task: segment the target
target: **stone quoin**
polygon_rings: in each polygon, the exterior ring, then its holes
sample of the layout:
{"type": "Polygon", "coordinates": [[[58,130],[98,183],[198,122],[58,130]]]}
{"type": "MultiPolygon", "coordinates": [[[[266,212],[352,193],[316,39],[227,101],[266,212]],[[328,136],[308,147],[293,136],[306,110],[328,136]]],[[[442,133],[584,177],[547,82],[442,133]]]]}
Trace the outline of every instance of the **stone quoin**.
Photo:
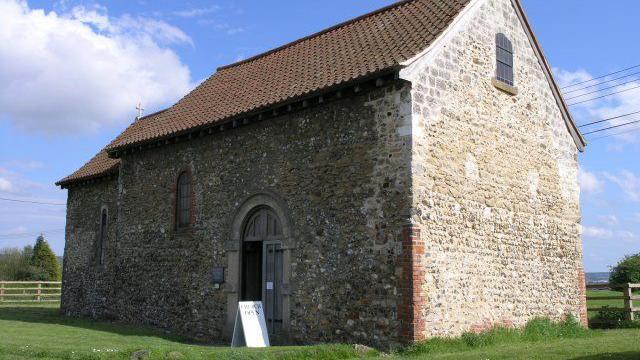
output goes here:
{"type": "Polygon", "coordinates": [[[387,348],[436,336],[454,336],[499,325],[520,326],[537,315],[558,319],[570,314],[586,322],[584,280],[582,265],[577,153],[585,147],[518,0],[405,0],[246,60],[222,68],[172,107],[140,118],[78,171],[56,183],[68,190],[66,238],[61,312],[67,316],[115,319],[134,324],[148,325],[207,342],[229,341],[239,301],[262,301],[272,343],[348,342],[387,348]]]}

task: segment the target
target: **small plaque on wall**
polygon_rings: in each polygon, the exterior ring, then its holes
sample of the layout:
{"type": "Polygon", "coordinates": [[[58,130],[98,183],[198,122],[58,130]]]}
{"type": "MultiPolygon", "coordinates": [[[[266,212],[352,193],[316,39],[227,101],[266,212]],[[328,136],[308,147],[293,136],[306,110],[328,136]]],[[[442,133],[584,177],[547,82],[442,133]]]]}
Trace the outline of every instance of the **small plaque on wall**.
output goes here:
{"type": "Polygon", "coordinates": [[[224,267],[214,267],[212,271],[212,282],[215,284],[220,284],[224,283],[224,267]]]}

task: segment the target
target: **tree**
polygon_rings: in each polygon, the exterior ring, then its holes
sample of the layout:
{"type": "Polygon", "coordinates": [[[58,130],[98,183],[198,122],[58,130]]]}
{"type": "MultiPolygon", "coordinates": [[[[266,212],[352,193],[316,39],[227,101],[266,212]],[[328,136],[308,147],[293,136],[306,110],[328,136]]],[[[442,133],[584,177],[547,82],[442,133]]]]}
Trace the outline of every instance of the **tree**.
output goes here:
{"type": "Polygon", "coordinates": [[[640,283],[640,253],[636,254],[630,255],[625,256],[617,265],[611,268],[611,273],[608,281],[612,284],[640,283]]]}
{"type": "Polygon", "coordinates": [[[29,258],[26,258],[21,250],[16,248],[7,248],[0,250],[0,280],[9,281],[17,281],[20,275],[25,269],[29,267],[29,258]]]}
{"type": "Polygon", "coordinates": [[[51,281],[61,281],[61,275],[60,267],[57,258],[42,235],[37,238],[34,248],[33,246],[33,254],[31,258],[30,264],[39,270],[34,280],[51,281]]]}
{"type": "Polygon", "coordinates": [[[33,253],[33,247],[29,245],[24,247],[22,250],[15,248],[5,248],[0,250],[0,280],[11,281],[27,281],[37,279],[36,273],[37,274],[41,271],[30,264],[33,253]]]}

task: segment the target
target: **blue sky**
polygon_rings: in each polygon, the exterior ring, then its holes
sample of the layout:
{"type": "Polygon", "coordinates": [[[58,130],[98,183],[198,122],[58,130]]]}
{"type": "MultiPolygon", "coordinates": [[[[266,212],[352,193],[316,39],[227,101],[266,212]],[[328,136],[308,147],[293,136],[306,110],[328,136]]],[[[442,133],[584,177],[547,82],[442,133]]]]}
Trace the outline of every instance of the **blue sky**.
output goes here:
{"type": "MultiPolygon", "coordinates": [[[[390,3],[386,0],[264,1],[57,1],[32,1],[17,3],[13,0],[0,0],[0,90],[0,197],[54,203],[65,203],[66,192],[55,188],[52,183],[75,170],[112,139],[134,118],[136,102],[142,101],[148,113],[170,105],[221,66],[261,52],[390,3]]],[[[523,0],[524,6],[558,80],[563,84],[584,80],[640,63],[640,47],[636,46],[638,33],[636,16],[640,11],[640,3],[635,1],[564,0],[552,3],[546,0],[523,0]]],[[[637,161],[640,135],[640,131],[594,140],[580,157],[585,263],[586,271],[604,271],[625,254],[640,251],[640,167],[637,161]]],[[[0,247],[22,246],[33,242],[37,233],[43,231],[57,254],[64,252],[65,206],[32,204],[0,201],[0,247]]],[[[571,108],[579,124],[640,109],[640,91],[631,90],[617,96],[571,108]]],[[[631,116],[618,122],[632,121],[631,116]]]]}

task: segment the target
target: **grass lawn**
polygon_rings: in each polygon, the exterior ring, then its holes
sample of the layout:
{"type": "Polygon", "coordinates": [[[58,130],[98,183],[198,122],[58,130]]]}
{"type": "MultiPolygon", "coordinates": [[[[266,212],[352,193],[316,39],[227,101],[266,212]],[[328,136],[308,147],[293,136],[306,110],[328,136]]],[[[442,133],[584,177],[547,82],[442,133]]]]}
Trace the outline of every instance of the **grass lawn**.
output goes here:
{"type": "Polygon", "coordinates": [[[167,359],[170,352],[180,352],[185,359],[293,359],[302,358],[343,359],[356,357],[357,353],[349,345],[331,345],[296,347],[273,347],[266,350],[254,349],[232,349],[228,347],[219,347],[190,344],[176,336],[170,336],[156,330],[121,325],[104,322],[65,318],[58,315],[58,304],[34,306],[18,306],[4,305],[0,306],[0,359],[129,359],[132,353],[142,349],[150,351],[151,359],[167,359]]]}
{"type": "MultiPolygon", "coordinates": [[[[359,354],[351,345],[330,345],[287,347],[274,347],[267,349],[234,349],[224,346],[206,346],[188,343],[177,337],[154,330],[109,323],[65,318],[58,315],[57,304],[30,306],[0,305],[0,359],[129,359],[133,352],[143,349],[150,351],[151,359],[181,358],[191,359],[342,359],[363,357],[370,358],[381,358],[377,353],[359,354]]],[[[497,335],[479,336],[454,340],[437,340],[405,351],[392,354],[390,358],[435,359],[640,359],[640,330],[634,329],[582,332],[575,338],[564,338],[562,334],[542,339],[537,331],[537,338],[525,337],[512,330],[505,330],[497,335]]]]}
{"type": "Polygon", "coordinates": [[[613,359],[640,359],[640,329],[623,329],[621,330],[590,330],[594,333],[591,337],[572,339],[560,339],[549,341],[525,342],[511,343],[489,346],[471,350],[439,353],[431,353],[418,355],[415,359],[512,359],[567,359],[578,360],[613,359]]]}

